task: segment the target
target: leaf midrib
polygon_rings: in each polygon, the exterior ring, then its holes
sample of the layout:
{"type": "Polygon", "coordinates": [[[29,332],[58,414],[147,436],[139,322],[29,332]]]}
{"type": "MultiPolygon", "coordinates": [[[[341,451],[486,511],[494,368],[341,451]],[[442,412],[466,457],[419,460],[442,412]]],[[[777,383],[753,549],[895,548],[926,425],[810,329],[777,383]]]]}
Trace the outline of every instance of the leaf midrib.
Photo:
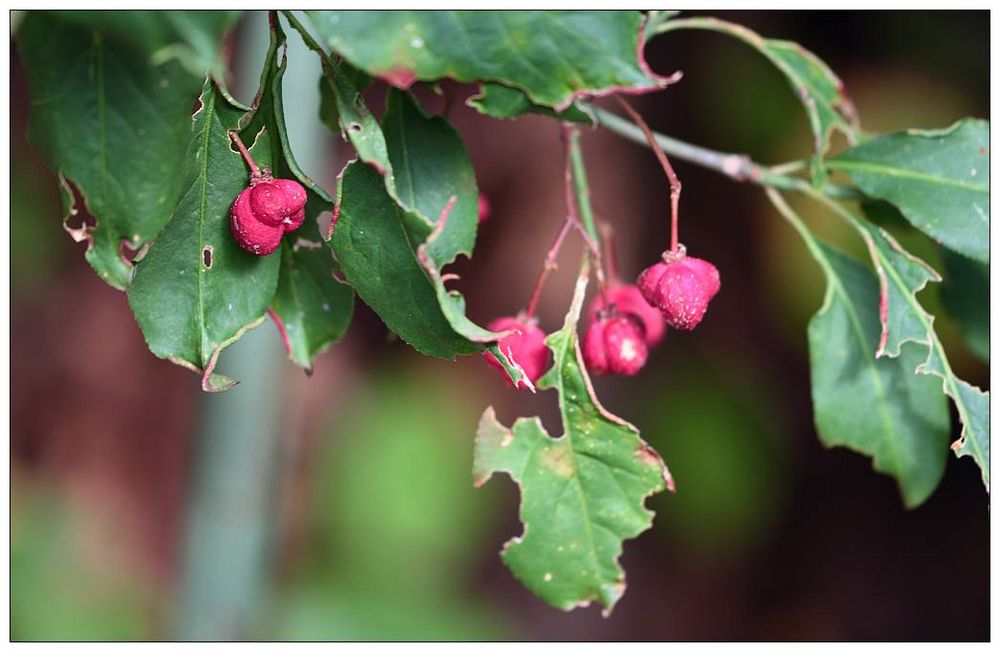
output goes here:
{"type": "Polygon", "coordinates": [[[988,186],[968,183],[960,180],[937,176],[909,169],[893,167],[884,164],[840,159],[831,161],[826,164],[831,168],[849,172],[853,170],[885,175],[889,177],[926,182],[931,184],[954,187],[988,195],[988,186]]]}
{"type": "Polygon", "coordinates": [[[832,264],[828,276],[828,280],[834,286],[834,290],[848,310],[849,319],[854,333],[862,351],[861,359],[864,359],[873,379],[879,399],[880,413],[885,424],[887,437],[889,441],[897,471],[901,473],[903,469],[896,439],[897,433],[887,407],[888,398],[873,356],[865,354],[867,350],[863,331],[856,311],[837,275],[833,271],[832,264]]]}
{"type": "MultiPolygon", "coordinates": [[[[202,141],[202,163],[198,178],[200,186],[200,194],[198,216],[198,245],[200,249],[204,249],[203,230],[207,205],[207,187],[209,148],[211,135],[212,121],[216,118],[215,109],[216,93],[212,92],[206,100],[204,105],[205,121],[204,135],[202,141]]],[[[198,316],[200,341],[199,354],[201,364],[204,365],[212,353],[206,348],[206,333],[203,282],[202,277],[203,273],[202,266],[199,264],[197,275],[198,316]]]]}
{"type": "Polygon", "coordinates": [[[107,209],[109,203],[107,192],[108,166],[107,161],[107,139],[105,81],[103,36],[95,32],[94,36],[95,50],[95,79],[98,114],[98,135],[99,139],[98,158],[99,187],[102,202],[107,209]]]}
{"type": "MultiPolygon", "coordinates": [[[[594,516],[580,480],[579,469],[575,459],[573,476],[570,480],[575,486],[587,516],[584,520],[589,546],[589,551],[594,573],[595,580],[601,587],[605,583],[602,571],[602,566],[597,557],[597,548],[594,536],[592,523],[594,516]]],[[[563,418],[564,434],[569,440],[569,449],[574,458],[577,454],[574,444],[573,430],[565,416],[566,412],[566,395],[562,370],[562,362],[568,354],[567,349],[576,349],[569,346],[575,339],[575,335],[570,334],[563,345],[559,359],[552,362],[558,365],[559,372],[557,376],[559,380],[557,388],[559,395],[559,402],[563,418]]],[[[602,599],[599,587],[597,599],[602,599]]],[[[613,533],[617,537],[618,533],[613,533]]]]}

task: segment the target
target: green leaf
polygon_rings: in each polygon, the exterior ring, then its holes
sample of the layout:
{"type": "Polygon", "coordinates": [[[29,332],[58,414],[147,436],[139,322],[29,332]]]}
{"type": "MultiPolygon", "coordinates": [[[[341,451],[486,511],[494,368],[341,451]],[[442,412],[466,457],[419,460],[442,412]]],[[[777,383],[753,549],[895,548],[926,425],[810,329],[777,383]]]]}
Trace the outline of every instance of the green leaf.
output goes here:
{"type": "Polygon", "coordinates": [[[453,261],[459,254],[472,255],[478,222],[478,192],[473,165],[460,137],[444,118],[427,116],[408,93],[392,90],[388,97],[387,108],[382,122],[391,168],[386,174],[394,177],[395,195],[402,208],[420,216],[429,228],[435,225],[451,199],[455,200],[440,230],[431,241],[427,241],[426,252],[429,259],[438,269],[453,261]]]}
{"type": "Polygon", "coordinates": [[[299,240],[293,243],[286,240],[281,250],[281,266],[277,288],[271,307],[279,327],[289,358],[305,369],[311,369],[313,358],[343,336],[349,326],[353,312],[354,292],[350,285],[338,280],[334,275],[337,266],[328,247],[318,241],[299,240]]]}
{"type": "Polygon", "coordinates": [[[532,386],[520,367],[501,352],[495,343],[507,333],[496,333],[481,327],[465,317],[465,298],[459,292],[446,289],[442,268],[461,254],[471,256],[478,224],[478,195],[472,163],[459,136],[443,118],[426,115],[410,95],[395,90],[390,93],[383,124],[390,164],[384,170],[385,186],[403,210],[406,228],[413,242],[423,242],[416,247],[417,258],[432,285],[443,315],[455,332],[473,343],[482,344],[495,355],[515,383],[520,379],[532,386]]]}
{"type": "Polygon", "coordinates": [[[221,59],[222,35],[234,25],[241,11],[73,11],[51,12],[65,22],[75,24],[84,29],[100,31],[110,39],[126,45],[146,58],[154,65],[176,58],[192,75],[203,78],[208,72],[225,73],[225,62],[221,59]]]}
{"type": "Polygon", "coordinates": [[[829,148],[831,136],[834,130],[841,130],[852,142],[857,136],[858,127],[856,114],[853,104],[847,96],[841,81],[821,59],[798,44],[790,41],[765,38],[741,25],[706,17],[666,20],[654,31],[661,33],[681,29],[702,29],[723,33],[738,39],[756,49],[784,74],[796,95],[802,103],[814,138],[814,153],[812,171],[814,184],[821,185],[826,179],[826,173],[822,165],[822,160],[829,148]]]}
{"type": "MultiPolygon", "coordinates": [[[[246,112],[209,80],[204,86],[200,108],[194,118],[186,164],[188,172],[184,179],[184,192],[170,221],[137,265],[128,300],[153,354],[203,373],[203,387],[207,392],[230,388],[236,381],[212,374],[219,352],[261,321],[275,291],[281,256],[256,256],[239,247],[230,232],[229,211],[236,196],[248,185],[248,171],[239,154],[232,149],[228,131],[235,130],[246,112]]],[[[250,151],[259,162],[269,163],[266,131],[250,151]]]]}
{"type": "Polygon", "coordinates": [[[981,468],[984,485],[989,488],[989,395],[957,378],[951,368],[946,354],[933,326],[934,317],[926,312],[915,296],[930,281],[940,281],[940,276],[925,263],[902,248],[887,232],[864,221],[836,202],[812,190],[811,195],[818,199],[856,229],[866,242],[874,266],[878,275],[880,287],[878,306],[881,325],[881,332],[876,356],[898,356],[903,343],[912,342],[926,347],[925,361],[916,366],[916,373],[938,376],[942,382],[944,392],[952,399],[963,427],[960,438],[951,445],[959,456],[970,455],[981,468]]]}
{"type": "Polygon", "coordinates": [[[652,73],[642,60],[639,37],[644,16],[634,11],[311,11],[307,13],[322,43],[357,67],[404,90],[414,82],[451,78],[464,82],[491,81],[523,90],[532,103],[563,111],[578,98],[624,91],[633,93],[658,90],[670,82],[652,73]]]}
{"type": "Polygon", "coordinates": [[[898,357],[875,357],[874,352],[880,341],[879,300],[878,280],[872,272],[854,259],[816,240],[775,191],[768,189],[768,196],[779,210],[797,229],[826,276],[827,288],[823,305],[810,322],[808,330],[815,423],[822,441],[828,446],[843,446],[872,457],[874,469],[896,478],[904,503],[909,507],[916,507],[932,494],[944,473],[948,437],[950,428],[946,402],[935,380],[913,373],[925,356],[921,348],[911,345],[900,350],[898,357]]]}
{"type": "Polygon", "coordinates": [[[596,120],[584,110],[579,104],[575,103],[560,114],[548,107],[532,103],[523,91],[500,84],[488,82],[481,84],[479,94],[469,98],[466,104],[483,114],[492,117],[502,119],[512,119],[530,113],[543,115],[565,121],[582,123],[593,126],[596,120]]]}
{"type": "MultiPolygon", "coordinates": [[[[382,317],[387,326],[420,351],[449,359],[459,352],[492,351],[515,383],[522,381],[533,387],[521,369],[495,343],[507,333],[494,333],[470,321],[465,314],[465,300],[460,293],[448,290],[440,268],[460,253],[471,255],[478,220],[477,209],[469,210],[478,204],[472,165],[457,133],[441,118],[428,117],[410,96],[390,94],[385,120],[391,142],[391,153],[381,126],[373,118],[355,84],[359,74],[354,68],[329,56],[291,12],[283,14],[322,61],[327,101],[337,107],[335,111],[328,105],[324,113],[328,119],[335,119],[343,135],[353,144],[361,159],[382,175],[383,188],[395,205],[394,209],[384,204],[381,195],[361,199],[374,201],[385,215],[395,216],[379,226],[378,236],[388,236],[394,248],[402,237],[420,266],[414,270],[409,254],[394,261],[382,259],[376,269],[414,285],[416,309],[400,312],[398,299],[377,288],[377,279],[363,279],[373,266],[355,257],[363,253],[373,257],[376,242],[352,243],[350,251],[340,252],[336,233],[343,218],[344,196],[353,200],[353,184],[345,188],[343,172],[338,197],[338,226],[330,243],[344,267],[344,274],[359,291],[359,295],[382,317]],[[423,304],[424,281],[428,281],[438,303],[437,311],[423,304]],[[443,342],[433,343],[433,329],[439,326],[441,317],[450,325],[443,342]],[[400,167],[403,190],[398,191],[394,163],[400,167]],[[357,284],[365,280],[369,290],[362,292],[357,284]],[[460,204],[463,208],[453,217],[449,214],[460,204]],[[437,184],[442,184],[447,192],[440,193],[437,184]],[[455,337],[466,338],[461,346],[455,337]],[[456,202],[448,208],[452,196],[456,202]]],[[[364,193],[370,175],[359,171],[357,187],[364,193]]],[[[372,216],[359,215],[362,224],[372,216]]],[[[364,225],[358,235],[364,236],[364,225]]]]}
{"type": "Polygon", "coordinates": [[[952,318],[957,322],[970,350],[984,362],[989,363],[989,269],[987,265],[950,252],[942,248],[941,255],[945,270],[945,280],[941,292],[942,303],[952,318]]]}
{"type": "Polygon", "coordinates": [[[251,142],[263,129],[269,136],[270,151],[268,156],[274,176],[298,180],[307,191],[306,219],[302,227],[293,233],[287,234],[282,247],[280,275],[271,313],[277,323],[289,357],[294,362],[309,371],[315,355],[343,336],[349,324],[353,311],[353,290],[334,276],[339,269],[329,250],[324,244],[316,222],[320,213],[332,211],[332,199],[325,190],[304,174],[292,154],[284,120],[282,81],[287,65],[283,48],[287,38],[276,13],[270,22],[271,40],[261,78],[258,104],[250,122],[242,131],[244,142],[251,142]]]}
{"type": "Polygon", "coordinates": [[[931,347],[926,361],[916,369],[918,373],[937,376],[941,379],[944,391],[953,401],[962,424],[962,431],[958,440],[952,442],[951,447],[958,457],[970,456],[980,468],[982,480],[987,491],[989,491],[989,392],[984,392],[978,388],[956,377],[951,369],[940,343],[936,341],[936,345],[931,347]]]}
{"type": "Polygon", "coordinates": [[[338,131],[355,149],[360,159],[386,174],[386,182],[391,193],[396,194],[384,135],[377,121],[368,108],[361,93],[368,80],[365,75],[338,57],[330,56],[322,46],[291,12],[283,12],[291,26],[298,31],[305,44],[319,56],[323,71],[320,82],[321,92],[320,116],[324,123],[334,131],[338,131]]]}
{"type": "Polygon", "coordinates": [[[443,314],[433,287],[418,260],[405,225],[406,215],[387,193],[383,179],[374,168],[356,161],[347,165],[342,173],[338,191],[339,217],[330,242],[345,276],[363,300],[378,314],[388,327],[405,341],[424,354],[451,360],[457,355],[477,352],[482,348],[453,331],[443,314]]]}
{"type": "Polygon", "coordinates": [[[911,224],[939,242],[957,252],[984,263],[989,262],[989,122],[984,120],[965,119],[942,131],[909,131],[882,136],[850,149],[827,163],[829,168],[846,172],[865,193],[896,205],[911,224]]]}
{"type": "Polygon", "coordinates": [[[109,41],[102,33],[72,26],[46,12],[30,12],[19,30],[18,41],[28,80],[33,109],[28,135],[51,169],[59,176],[66,215],[64,228],[78,241],[88,241],[86,257],[100,277],[116,288],[124,289],[129,282],[133,265],[119,254],[122,241],[136,250],[154,238],[168,221],[182,191],[188,161],[185,157],[191,122],[190,116],[202,82],[173,60],[155,66],[123,45],[109,41]],[[68,221],[79,212],[71,187],[76,186],[96,224],[71,227],[68,221]]]}
{"type": "Polygon", "coordinates": [[[552,605],[566,610],[600,601],[607,616],[625,591],[625,574],[618,561],[624,540],[633,538],[651,526],[652,513],[644,507],[645,498],[666,488],[673,490],[673,482],[660,456],[641,439],[632,425],[607,412],[598,402],[580,356],[576,328],[587,283],[585,274],[578,281],[574,298],[562,329],[550,335],[546,341],[554,356],[553,368],[539,381],[539,387],[557,389],[564,434],[556,439],[547,434],[538,418],[519,418],[510,429],[499,423],[491,406],[483,414],[476,437],[474,475],[476,486],[484,484],[495,472],[506,472],[521,488],[520,516],[526,531],[507,542],[502,553],[503,560],[523,584],[552,605]]]}
{"type": "Polygon", "coordinates": [[[984,485],[989,487],[989,415],[988,394],[957,378],[951,368],[942,345],[933,327],[934,317],[924,310],[915,296],[929,280],[940,281],[940,276],[922,261],[903,249],[888,233],[855,218],[855,225],[864,236],[877,271],[880,283],[880,316],[882,324],[882,334],[877,355],[899,356],[901,343],[913,341],[928,348],[923,354],[924,361],[914,365],[917,373],[938,376],[942,382],[944,393],[952,398],[963,427],[960,437],[952,446],[959,456],[970,455],[981,468],[984,485]]]}

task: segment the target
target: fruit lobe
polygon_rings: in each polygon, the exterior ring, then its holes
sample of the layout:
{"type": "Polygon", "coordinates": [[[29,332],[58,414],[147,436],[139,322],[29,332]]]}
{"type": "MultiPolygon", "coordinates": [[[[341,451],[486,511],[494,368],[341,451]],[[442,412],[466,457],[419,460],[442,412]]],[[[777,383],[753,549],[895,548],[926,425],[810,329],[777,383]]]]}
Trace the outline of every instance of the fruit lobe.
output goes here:
{"type": "Polygon", "coordinates": [[[634,317],[619,315],[596,320],[590,324],[584,338],[583,347],[583,359],[589,371],[595,375],[614,374],[632,376],[640,371],[648,359],[648,349],[641,324],[634,317]]]}

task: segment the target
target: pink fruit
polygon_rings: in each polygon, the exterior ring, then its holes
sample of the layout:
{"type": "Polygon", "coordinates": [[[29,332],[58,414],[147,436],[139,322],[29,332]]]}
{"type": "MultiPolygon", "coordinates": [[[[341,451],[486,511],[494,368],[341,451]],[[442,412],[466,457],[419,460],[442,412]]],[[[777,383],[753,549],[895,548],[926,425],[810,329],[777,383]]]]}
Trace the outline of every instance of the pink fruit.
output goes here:
{"type": "MultiPolygon", "coordinates": [[[[489,323],[488,328],[493,331],[517,330],[518,332],[507,336],[498,341],[498,345],[503,352],[523,369],[531,383],[535,383],[543,374],[549,365],[550,352],[545,343],[545,333],[538,326],[534,319],[527,318],[501,317],[489,323]]],[[[486,362],[499,370],[509,386],[515,387],[498,359],[490,352],[483,352],[486,362]]],[[[516,389],[527,389],[527,384],[519,380],[516,389]]]]}
{"type": "Polygon", "coordinates": [[[583,358],[588,370],[595,375],[612,374],[631,376],[639,372],[646,363],[648,356],[648,350],[641,325],[638,320],[630,316],[619,315],[595,320],[589,327],[585,335],[583,345],[583,358]]]}
{"type": "Polygon", "coordinates": [[[280,245],[283,234],[297,230],[305,220],[306,191],[298,182],[288,179],[271,179],[266,169],[263,176],[256,175],[252,178],[250,187],[243,190],[233,203],[230,214],[232,232],[238,244],[244,249],[257,255],[267,255],[274,252],[280,245]]]}
{"type": "Polygon", "coordinates": [[[238,195],[231,209],[231,229],[235,239],[242,248],[257,255],[267,255],[274,252],[280,245],[283,233],[282,226],[272,226],[259,221],[254,214],[250,206],[250,196],[253,188],[246,188],[238,195]]]}
{"type": "Polygon", "coordinates": [[[720,279],[718,271],[712,264],[700,259],[684,256],[682,252],[674,261],[657,263],[643,271],[637,280],[638,288],[646,301],[660,310],[667,324],[674,328],[682,330],[691,330],[697,326],[703,318],[709,303],[720,288],[720,279]]]}
{"type": "Polygon", "coordinates": [[[588,311],[590,324],[594,322],[600,317],[600,313],[610,313],[612,306],[619,315],[633,316],[641,322],[644,330],[645,342],[648,347],[654,346],[662,340],[666,330],[663,317],[659,310],[651,306],[643,297],[637,286],[630,284],[615,284],[607,288],[603,296],[599,294],[592,302],[588,311]]]}

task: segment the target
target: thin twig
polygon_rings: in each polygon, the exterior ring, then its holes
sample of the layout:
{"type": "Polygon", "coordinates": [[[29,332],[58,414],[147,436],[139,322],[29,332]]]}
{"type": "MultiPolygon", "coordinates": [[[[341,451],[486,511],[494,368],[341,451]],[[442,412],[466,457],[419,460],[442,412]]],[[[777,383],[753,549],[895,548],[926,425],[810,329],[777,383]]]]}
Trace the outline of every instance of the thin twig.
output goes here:
{"type": "MultiPolygon", "coordinates": [[[[720,152],[685,142],[657,132],[653,132],[656,142],[671,156],[720,173],[736,181],[748,181],[759,185],[806,193],[814,188],[808,180],[779,173],[754,161],[748,155],[720,152]]],[[[631,141],[648,146],[647,139],[640,128],[612,112],[587,104],[586,108],[594,114],[600,126],[631,141]]],[[[827,196],[840,199],[857,200],[864,198],[863,194],[855,188],[827,182],[820,191],[827,196]]],[[[791,164],[780,165],[779,172],[787,172],[791,164]]]]}

